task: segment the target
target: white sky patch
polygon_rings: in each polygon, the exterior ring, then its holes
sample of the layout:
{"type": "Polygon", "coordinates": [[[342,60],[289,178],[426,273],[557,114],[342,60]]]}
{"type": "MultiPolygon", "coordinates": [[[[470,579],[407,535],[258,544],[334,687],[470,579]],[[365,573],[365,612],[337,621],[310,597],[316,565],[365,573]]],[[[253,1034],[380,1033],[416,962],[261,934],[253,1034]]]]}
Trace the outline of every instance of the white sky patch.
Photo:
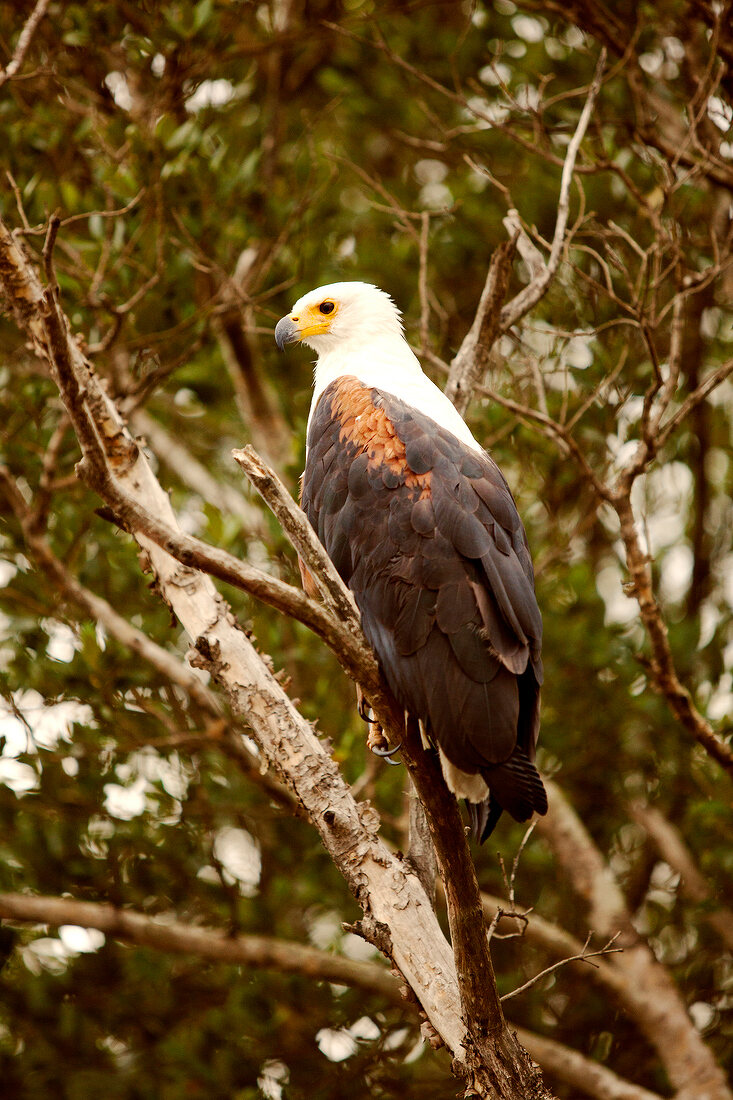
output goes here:
{"type": "Polygon", "coordinates": [[[203,502],[201,498],[193,494],[186,498],[185,505],[177,511],[177,515],[179,526],[185,534],[198,534],[205,526],[207,521],[205,513],[203,509],[203,502]]]}
{"type": "Polygon", "coordinates": [[[176,802],[174,820],[180,813],[180,799],[185,797],[192,771],[175,752],[170,757],[160,756],[151,747],[132,754],[115,768],[115,776],[118,781],[105,784],[105,809],[112,816],[120,820],[130,820],[145,812],[156,812],[157,803],[153,796],[155,791],[154,784],[159,782],[163,788],[176,802]]]}
{"type": "Polygon", "coordinates": [[[3,559],[0,562],[0,587],[6,587],[15,576],[18,571],[18,567],[16,563],[3,559]]]}
{"type": "Polygon", "coordinates": [[[596,578],[596,588],[605,605],[605,624],[627,624],[636,618],[638,614],[638,606],[635,601],[626,596],[622,587],[624,579],[619,563],[615,561],[608,561],[598,572],[596,578]]]}
{"type": "Polygon", "coordinates": [[[448,173],[448,167],[443,161],[432,158],[424,158],[417,162],[414,169],[415,175],[419,183],[423,184],[436,183],[440,183],[444,181],[448,173]]]}
{"type": "Polygon", "coordinates": [[[367,961],[373,959],[378,952],[376,948],[360,937],[352,933],[344,934],[340,945],[342,954],[347,957],[359,961],[367,961]]]}
{"type": "Polygon", "coordinates": [[[374,1041],[378,1039],[381,1033],[378,1025],[370,1017],[364,1016],[353,1023],[348,1029],[349,1033],[355,1038],[364,1041],[374,1041]]]}
{"type": "Polygon", "coordinates": [[[542,41],[545,34],[545,27],[540,19],[520,14],[512,19],[512,27],[516,35],[526,42],[535,43],[542,41]]]}
{"type": "Polygon", "coordinates": [[[535,110],[539,107],[540,101],[540,95],[539,90],[535,85],[523,84],[517,88],[515,95],[516,100],[520,108],[527,110],[535,110]]]}
{"type": "Polygon", "coordinates": [[[712,1025],[717,1015],[715,1007],[707,1002],[698,1001],[691,1004],[688,1011],[695,1027],[698,1031],[702,1032],[712,1025]]]}
{"type": "Polygon", "coordinates": [[[130,110],[133,102],[128,83],[124,73],[117,71],[112,71],[105,76],[104,81],[112,96],[117,106],[126,111],[130,110]]]}
{"type": "Polygon", "coordinates": [[[106,810],[109,815],[120,820],[131,820],[151,808],[146,793],[149,788],[149,783],[142,777],[140,777],[127,787],[114,783],[105,784],[104,789],[105,798],[104,805],[106,810]]]}
{"type": "Polygon", "coordinates": [[[28,970],[37,977],[43,970],[55,974],[62,974],[68,966],[69,955],[60,940],[55,937],[41,937],[28,944],[22,946],[20,950],[21,957],[28,970]]]}
{"type": "Polygon", "coordinates": [[[164,55],[160,53],[156,53],[151,61],[151,70],[156,77],[161,78],[165,70],[166,64],[166,60],[164,55]]]}
{"type": "Polygon", "coordinates": [[[47,647],[47,654],[53,660],[65,663],[71,662],[75,653],[80,647],[79,641],[74,631],[65,623],[51,619],[44,619],[41,623],[43,630],[47,633],[49,640],[47,647]]]}
{"type": "Polygon", "coordinates": [[[313,945],[323,950],[327,950],[338,945],[343,937],[340,915],[332,910],[326,911],[310,911],[305,915],[308,931],[308,935],[313,945]]]}
{"type": "Polygon", "coordinates": [[[372,1042],[378,1039],[381,1033],[379,1026],[369,1017],[363,1016],[348,1027],[336,1029],[326,1028],[322,1029],[317,1033],[316,1038],[319,1048],[328,1059],[334,1062],[343,1061],[356,1053],[360,1042],[372,1042]]]}
{"type": "Polygon", "coordinates": [[[642,53],[639,57],[639,63],[644,72],[650,75],[656,75],[660,70],[664,61],[664,55],[662,51],[658,49],[642,53]]]}
{"type": "Polygon", "coordinates": [[[479,96],[472,96],[467,99],[466,106],[461,113],[480,130],[491,128],[493,115],[492,106],[487,100],[479,96]]]}
{"type": "Polygon", "coordinates": [[[441,210],[450,207],[453,203],[453,195],[449,188],[444,184],[440,183],[430,183],[421,188],[419,195],[422,205],[427,208],[435,210],[441,210]]]}
{"type": "Polygon", "coordinates": [[[74,721],[91,725],[93,721],[93,713],[88,705],[69,700],[48,704],[36,690],[17,691],[12,695],[17,714],[6,700],[0,699],[0,733],[5,739],[2,757],[15,757],[25,752],[32,752],[36,745],[46,748],[54,748],[60,740],[68,740],[70,727],[74,721]]]}
{"type": "Polygon", "coordinates": [[[684,598],[688,590],[692,575],[694,558],[692,550],[685,542],[670,548],[664,556],[661,565],[660,592],[664,601],[678,602],[684,598]]]}
{"type": "Polygon", "coordinates": [[[206,79],[197,87],[195,92],[186,99],[185,106],[187,111],[195,113],[204,108],[225,106],[234,96],[235,91],[233,83],[226,78],[206,79]]]}
{"type": "Polygon", "coordinates": [[[288,1066],[281,1062],[274,1059],[263,1064],[256,1084],[267,1100],[281,1100],[284,1086],[288,1084],[290,1079],[288,1066]]]}
{"type": "Polygon", "coordinates": [[[80,926],[68,925],[61,925],[58,930],[60,940],[67,952],[74,954],[92,953],[98,950],[105,944],[106,940],[105,934],[96,929],[88,929],[80,926]]]}
{"type": "Polygon", "coordinates": [[[341,260],[351,259],[356,257],[356,239],[352,234],[342,239],[337,246],[336,251],[337,257],[341,260]]]}
{"type": "Polygon", "coordinates": [[[238,882],[240,893],[244,896],[255,896],[261,875],[261,856],[259,846],[253,837],[245,830],[233,827],[225,827],[218,831],[213,847],[214,854],[223,868],[225,881],[233,885],[238,882]]]}
{"type": "Polygon", "coordinates": [[[335,1062],[343,1061],[352,1056],[358,1049],[357,1041],[350,1035],[347,1029],[335,1029],[325,1028],[317,1031],[316,1038],[319,1049],[330,1061],[335,1062]]]}
{"type": "Polygon", "coordinates": [[[720,678],[709,700],[706,708],[707,716],[711,721],[718,722],[733,714],[733,675],[729,672],[725,672],[720,678]]]}
{"type": "Polygon", "coordinates": [[[707,110],[708,116],[714,124],[725,133],[729,132],[733,123],[733,107],[721,97],[716,95],[709,98],[707,104],[707,110]]]}
{"type": "Polygon", "coordinates": [[[573,336],[566,344],[561,354],[561,362],[565,363],[572,368],[582,370],[586,369],[593,363],[593,354],[590,346],[591,342],[591,338],[582,336],[573,336]]]}
{"type": "Polygon", "coordinates": [[[481,82],[489,86],[508,85],[511,78],[512,72],[509,66],[502,62],[495,62],[491,64],[483,67],[479,72],[479,78],[481,82]]]}
{"type": "Polygon", "coordinates": [[[0,761],[0,783],[18,794],[22,794],[34,789],[39,785],[39,778],[35,770],[29,765],[14,759],[2,757],[0,761]]]}

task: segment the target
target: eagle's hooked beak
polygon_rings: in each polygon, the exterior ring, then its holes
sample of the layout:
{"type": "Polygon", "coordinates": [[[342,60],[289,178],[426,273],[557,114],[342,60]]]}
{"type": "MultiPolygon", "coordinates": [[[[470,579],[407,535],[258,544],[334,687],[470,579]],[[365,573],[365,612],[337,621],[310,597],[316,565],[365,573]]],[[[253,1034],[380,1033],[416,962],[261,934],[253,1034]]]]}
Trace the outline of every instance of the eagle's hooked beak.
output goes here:
{"type": "Polygon", "coordinates": [[[288,345],[299,342],[302,336],[301,330],[296,320],[289,315],[286,315],[279,320],[275,328],[275,339],[277,346],[281,351],[288,345]]]}

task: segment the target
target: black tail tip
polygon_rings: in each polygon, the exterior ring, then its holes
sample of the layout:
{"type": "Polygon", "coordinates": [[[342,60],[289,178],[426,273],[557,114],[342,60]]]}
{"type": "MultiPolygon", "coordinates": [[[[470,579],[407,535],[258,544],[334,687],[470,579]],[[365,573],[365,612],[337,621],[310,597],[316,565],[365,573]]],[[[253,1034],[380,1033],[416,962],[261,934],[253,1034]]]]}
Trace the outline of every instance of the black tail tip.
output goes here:
{"type": "MultiPolygon", "coordinates": [[[[472,840],[479,845],[484,843],[493,832],[505,808],[497,800],[495,795],[490,794],[482,803],[474,803],[466,801],[472,840]]],[[[521,816],[515,814],[508,811],[515,820],[522,822],[529,820],[535,812],[542,817],[547,813],[548,805],[545,789],[541,787],[541,796],[535,798],[534,804],[531,808],[527,806],[521,816]]]]}
{"type": "Polygon", "coordinates": [[[479,803],[466,802],[472,840],[478,844],[483,844],[493,831],[503,812],[503,807],[489,795],[483,802],[479,803]]]}

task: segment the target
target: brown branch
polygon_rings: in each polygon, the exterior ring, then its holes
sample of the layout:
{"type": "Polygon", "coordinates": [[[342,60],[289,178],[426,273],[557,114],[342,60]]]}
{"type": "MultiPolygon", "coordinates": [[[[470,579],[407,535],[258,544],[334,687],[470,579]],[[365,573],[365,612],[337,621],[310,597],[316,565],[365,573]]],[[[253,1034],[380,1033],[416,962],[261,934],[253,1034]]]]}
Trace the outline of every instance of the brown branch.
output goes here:
{"type": "Polygon", "coordinates": [[[582,947],[581,951],[572,956],[562,959],[539,972],[520,986],[503,995],[501,999],[502,1003],[525,992],[531,988],[545,977],[572,962],[589,962],[589,960],[624,950],[613,946],[620,933],[617,933],[611,937],[606,945],[596,951],[589,951],[588,948],[592,934],[590,932],[582,947]]]}
{"type": "MultiPolygon", "coordinates": [[[[301,975],[317,981],[328,981],[360,989],[409,1011],[410,1002],[404,998],[400,981],[380,964],[350,959],[295,942],[267,936],[231,934],[217,929],[186,924],[165,916],[164,920],[102,903],[82,902],[74,899],[20,894],[0,894],[0,918],[12,923],[51,926],[71,925],[95,929],[116,940],[168,953],[190,955],[216,962],[301,975]]],[[[658,1096],[622,1080],[610,1071],[567,1047],[520,1028],[521,1041],[545,1068],[561,1080],[577,1085],[597,1100],[659,1100],[658,1096]]]]}
{"type": "MultiPolygon", "coordinates": [[[[243,632],[237,629],[223,600],[219,599],[208,577],[180,566],[168,551],[168,543],[181,547],[170,503],[75,342],[54,293],[44,292],[31,266],[0,219],[0,285],[19,326],[51,368],[83,450],[81,472],[109,505],[133,526],[138,543],[147,551],[159,588],[194,642],[202,665],[226,689],[233,711],[245,718],[266,755],[294,791],[365,912],[361,933],[393,959],[414,991],[433,1026],[454,1055],[455,1062],[480,1096],[549,1096],[531,1062],[504,1023],[483,928],[478,888],[456,801],[447,790],[433,755],[424,752],[414,722],[404,731],[403,754],[426,808],[436,851],[447,884],[455,960],[446,943],[423,888],[402,859],[389,853],[377,836],[378,816],[367,806],[358,807],[334,763],[243,632]],[[151,530],[161,537],[166,549],[151,539],[151,530]]],[[[401,709],[380,682],[372,654],[369,669],[374,689],[369,698],[383,726],[399,731],[404,720],[401,709]]],[[[343,666],[361,669],[351,635],[341,627],[343,666]]]]}
{"type": "Polygon", "coordinates": [[[651,1092],[620,1077],[597,1061],[587,1058],[565,1045],[520,1027],[516,1031],[521,1042],[542,1066],[545,1072],[595,1100],[662,1100],[659,1094],[651,1092]]]}
{"type": "Polygon", "coordinates": [[[196,927],[168,919],[160,920],[129,909],[122,909],[108,904],[88,902],[65,898],[6,893],[0,895],[0,917],[6,920],[55,926],[74,925],[98,930],[117,940],[176,954],[191,954],[209,960],[305,975],[315,980],[342,983],[383,997],[389,1001],[404,1005],[399,982],[382,966],[375,963],[353,960],[299,943],[268,936],[231,934],[213,928],[196,927]]]}
{"type": "Polygon", "coordinates": [[[50,0],[37,0],[34,8],[26,21],[20,34],[12,57],[9,63],[0,73],[0,87],[6,82],[17,74],[22,65],[35,33],[48,8],[50,0]]]}
{"type": "Polygon", "coordinates": [[[451,365],[445,392],[463,416],[473,397],[474,390],[486,372],[492,347],[498,337],[505,333],[533,308],[545,294],[559,266],[569,217],[569,193],[578,152],[586,131],[601,84],[606,60],[606,50],[602,49],[591,85],[563,164],[555,230],[547,264],[532,244],[531,281],[508,303],[502,307],[508,284],[512,260],[520,239],[523,254],[529,254],[529,242],[515,209],[511,211],[504,223],[512,236],[494,251],[474,321],[451,365]]]}
{"type": "Polygon", "coordinates": [[[489,364],[491,349],[502,330],[500,321],[502,304],[507,290],[517,239],[516,234],[511,240],[503,242],[493,252],[481,298],[472,324],[451,364],[445,392],[461,414],[464,415],[473,397],[477,384],[481,382],[489,364]]]}
{"type": "Polygon", "coordinates": [[[680,407],[660,429],[657,439],[657,449],[664,445],[679,426],[702,401],[718,386],[733,373],[733,359],[730,359],[708,375],[686,398],[680,407]]]}
{"type": "Polygon", "coordinates": [[[733,748],[716,733],[694,704],[691,694],[679,679],[669,641],[667,626],[654,593],[649,557],[642,549],[631,501],[632,473],[627,469],[619,479],[620,484],[613,496],[612,503],[620,522],[620,531],[634,595],[639,605],[640,613],[652,650],[651,673],[656,686],[665,698],[678,721],[729,774],[733,777],[733,748]]]}
{"type": "MultiPolygon", "coordinates": [[[[585,103],[572,138],[568,146],[562,171],[555,229],[549,257],[542,269],[537,271],[529,283],[501,310],[501,331],[506,332],[533,308],[546,292],[559,266],[563,247],[569,214],[569,196],[577,155],[586,131],[601,84],[606,61],[606,49],[602,48],[593,80],[589,88],[585,103]]],[[[522,231],[520,226],[513,226],[513,232],[522,231]]]]}
{"type": "Polygon", "coordinates": [[[235,449],[231,453],[254,487],[262,496],[280,523],[286,535],[311,573],[330,612],[355,636],[361,636],[360,620],[353,598],[341,579],[334,565],[326,555],[314,531],[304,514],[294,501],[274,471],[270,469],[250,445],[242,449],[235,449]]]}

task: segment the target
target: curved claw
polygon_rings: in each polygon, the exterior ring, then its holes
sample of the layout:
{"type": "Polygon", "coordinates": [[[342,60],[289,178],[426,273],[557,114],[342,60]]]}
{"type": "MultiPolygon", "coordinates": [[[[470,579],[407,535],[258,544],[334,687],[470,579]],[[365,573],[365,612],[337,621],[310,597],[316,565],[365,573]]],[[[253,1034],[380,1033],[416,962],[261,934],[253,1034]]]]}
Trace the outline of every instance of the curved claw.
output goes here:
{"type": "Polygon", "coordinates": [[[357,710],[360,717],[365,723],[370,724],[374,721],[374,713],[371,706],[368,702],[361,688],[357,684],[357,710]]]}
{"type": "Polygon", "coordinates": [[[371,706],[367,703],[365,699],[362,699],[358,704],[357,708],[359,716],[366,723],[371,725],[374,721],[374,712],[371,706]]]}
{"type": "Polygon", "coordinates": [[[399,766],[399,762],[391,759],[392,756],[401,749],[401,742],[398,745],[390,749],[382,749],[378,747],[373,747],[371,751],[379,757],[385,759],[385,762],[393,766],[399,766]]]}

